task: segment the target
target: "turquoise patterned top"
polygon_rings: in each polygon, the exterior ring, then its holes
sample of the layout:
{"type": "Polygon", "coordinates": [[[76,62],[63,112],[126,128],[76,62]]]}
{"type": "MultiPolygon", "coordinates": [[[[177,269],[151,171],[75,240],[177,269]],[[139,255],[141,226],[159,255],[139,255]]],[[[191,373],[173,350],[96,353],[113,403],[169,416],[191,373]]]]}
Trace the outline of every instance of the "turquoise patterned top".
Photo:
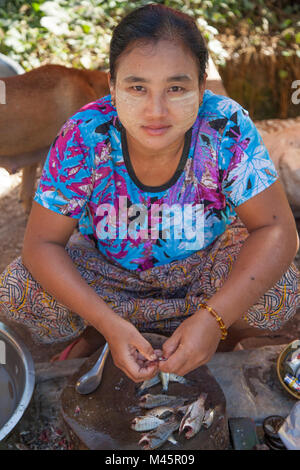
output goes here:
{"type": "Polygon", "coordinates": [[[65,123],[50,148],[34,200],[47,208],[60,214],[78,219],[79,230],[87,237],[92,240],[103,255],[127,269],[141,271],[186,257],[212,243],[232,222],[236,215],[235,208],[261,192],[277,180],[277,172],[260,135],[245,109],[233,100],[206,90],[195,122],[185,135],[185,145],[176,171],[168,182],[160,186],[145,186],[137,177],[131,164],[127,146],[126,133],[111,102],[110,95],[84,106],[65,123]]]}

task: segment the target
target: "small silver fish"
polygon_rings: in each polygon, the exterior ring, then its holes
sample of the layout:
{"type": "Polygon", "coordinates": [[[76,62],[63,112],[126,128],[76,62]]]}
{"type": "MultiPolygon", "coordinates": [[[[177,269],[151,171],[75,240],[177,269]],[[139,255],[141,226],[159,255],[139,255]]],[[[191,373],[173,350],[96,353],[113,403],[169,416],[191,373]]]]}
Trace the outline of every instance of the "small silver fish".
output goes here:
{"type": "Polygon", "coordinates": [[[159,372],[157,375],[150,379],[143,382],[141,386],[138,388],[137,395],[139,396],[143,394],[146,390],[154,386],[159,383],[160,383],[161,379],[159,372]]]}
{"type": "Polygon", "coordinates": [[[154,430],[144,435],[140,440],[138,444],[144,446],[143,449],[148,450],[155,449],[162,446],[172,435],[172,433],[178,429],[180,424],[180,420],[177,417],[173,416],[171,418],[159,426],[154,430]]]}
{"type": "Polygon", "coordinates": [[[167,373],[160,371],[157,375],[150,379],[143,382],[141,386],[138,388],[137,395],[140,396],[144,393],[146,392],[146,390],[154,386],[160,382],[162,383],[162,390],[165,392],[169,391],[168,390],[169,382],[175,382],[180,383],[186,385],[194,385],[194,382],[185,378],[174,373],[167,373]]]}
{"type": "Polygon", "coordinates": [[[149,416],[155,416],[159,418],[164,418],[170,415],[170,414],[174,414],[175,410],[176,409],[171,407],[165,406],[158,406],[160,407],[152,408],[146,411],[146,415],[149,416]]]}
{"type": "Polygon", "coordinates": [[[162,384],[162,389],[164,392],[168,391],[168,387],[170,378],[170,373],[160,372],[160,377],[162,384]]]}
{"type": "Polygon", "coordinates": [[[139,396],[143,394],[146,390],[152,387],[161,382],[163,387],[162,388],[165,393],[168,389],[169,379],[170,374],[168,373],[162,372],[160,371],[157,375],[150,379],[143,382],[141,386],[138,388],[138,392],[137,393],[139,396]]]}
{"type": "Polygon", "coordinates": [[[138,416],[133,419],[130,426],[132,430],[139,431],[149,431],[155,429],[160,425],[164,423],[164,420],[159,418],[159,417],[148,415],[149,416],[145,415],[146,416],[138,416]]]}
{"type": "Polygon", "coordinates": [[[189,382],[185,377],[181,376],[178,375],[174,373],[170,373],[169,376],[169,380],[172,382],[176,382],[184,384],[190,383],[189,382]]]}
{"type": "Polygon", "coordinates": [[[207,393],[201,393],[198,399],[188,406],[185,414],[181,421],[179,429],[179,434],[184,431],[186,431],[185,436],[188,440],[189,439],[194,436],[200,429],[203,423],[205,412],[204,404],[207,397],[207,393]]]}
{"type": "Polygon", "coordinates": [[[207,429],[211,426],[214,418],[214,410],[212,409],[210,409],[206,411],[203,419],[203,426],[207,429]]]}
{"type": "Polygon", "coordinates": [[[177,407],[183,405],[187,400],[187,398],[174,396],[171,396],[163,394],[154,395],[150,394],[145,394],[147,395],[142,396],[139,401],[139,406],[143,408],[147,408],[148,409],[157,407],[167,405],[174,407],[177,407]]]}

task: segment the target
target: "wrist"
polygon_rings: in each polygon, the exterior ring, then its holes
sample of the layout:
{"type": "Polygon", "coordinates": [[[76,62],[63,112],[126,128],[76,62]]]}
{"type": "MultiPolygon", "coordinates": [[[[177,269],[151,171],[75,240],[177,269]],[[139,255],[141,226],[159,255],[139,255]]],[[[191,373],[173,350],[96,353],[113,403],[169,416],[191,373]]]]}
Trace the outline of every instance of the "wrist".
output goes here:
{"type": "Polygon", "coordinates": [[[213,324],[215,328],[219,333],[220,337],[221,340],[225,340],[228,334],[227,329],[222,317],[220,316],[218,312],[207,303],[205,302],[199,304],[199,311],[198,309],[196,313],[200,313],[203,320],[205,318],[208,323],[212,325],[213,324]]]}
{"type": "Polygon", "coordinates": [[[194,313],[193,317],[197,318],[201,324],[202,328],[206,331],[208,335],[216,335],[220,342],[222,334],[218,324],[211,314],[206,310],[201,308],[200,308],[194,313]]]}

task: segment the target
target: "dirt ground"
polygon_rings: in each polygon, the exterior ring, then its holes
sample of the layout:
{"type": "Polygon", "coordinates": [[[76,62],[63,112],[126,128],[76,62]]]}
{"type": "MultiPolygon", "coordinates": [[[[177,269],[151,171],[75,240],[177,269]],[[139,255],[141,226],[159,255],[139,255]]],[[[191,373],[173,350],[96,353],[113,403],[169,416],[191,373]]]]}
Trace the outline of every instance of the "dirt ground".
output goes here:
{"type": "MultiPolygon", "coordinates": [[[[18,256],[20,255],[27,221],[27,217],[24,212],[23,206],[19,202],[19,194],[21,179],[21,171],[13,175],[8,175],[6,171],[0,168],[0,273],[4,270],[6,266],[18,256]]],[[[285,344],[290,342],[296,338],[300,338],[300,307],[297,313],[291,321],[279,332],[267,334],[258,338],[250,338],[243,340],[242,346],[247,349],[273,344],[285,344]]],[[[40,362],[48,361],[55,353],[62,350],[65,345],[60,344],[51,346],[47,345],[43,346],[34,344],[28,336],[28,333],[21,327],[16,327],[14,323],[10,325],[19,331],[18,333],[30,350],[35,361],[40,362]]],[[[296,265],[300,268],[300,253],[298,252],[295,261],[296,265]]],[[[300,233],[300,217],[297,219],[295,214],[299,235],[300,233]]],[[[4,319],[0,317],[0,322],[4,319]]]]}

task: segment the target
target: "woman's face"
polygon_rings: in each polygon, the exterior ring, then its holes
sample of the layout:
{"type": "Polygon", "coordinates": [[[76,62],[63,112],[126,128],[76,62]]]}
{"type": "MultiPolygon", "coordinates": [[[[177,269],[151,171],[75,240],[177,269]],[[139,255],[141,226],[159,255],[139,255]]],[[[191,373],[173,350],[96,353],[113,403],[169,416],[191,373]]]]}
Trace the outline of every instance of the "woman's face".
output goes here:
{"type": "Polygon", "coordinates": [[[170,147],[170,145],[182,142],[185,133],[195,122],[205,87],[205,81],[199,88],[198,71],[196,61],[191,54],[180,43],[162,40],[155,44],[134,45],[130,47],[119,57],[115,82],[110,82],[111,94],[115,101],[119,118],[127,132],[127,137],[145,151],[151,152],[163,150],[170,147]]]}

